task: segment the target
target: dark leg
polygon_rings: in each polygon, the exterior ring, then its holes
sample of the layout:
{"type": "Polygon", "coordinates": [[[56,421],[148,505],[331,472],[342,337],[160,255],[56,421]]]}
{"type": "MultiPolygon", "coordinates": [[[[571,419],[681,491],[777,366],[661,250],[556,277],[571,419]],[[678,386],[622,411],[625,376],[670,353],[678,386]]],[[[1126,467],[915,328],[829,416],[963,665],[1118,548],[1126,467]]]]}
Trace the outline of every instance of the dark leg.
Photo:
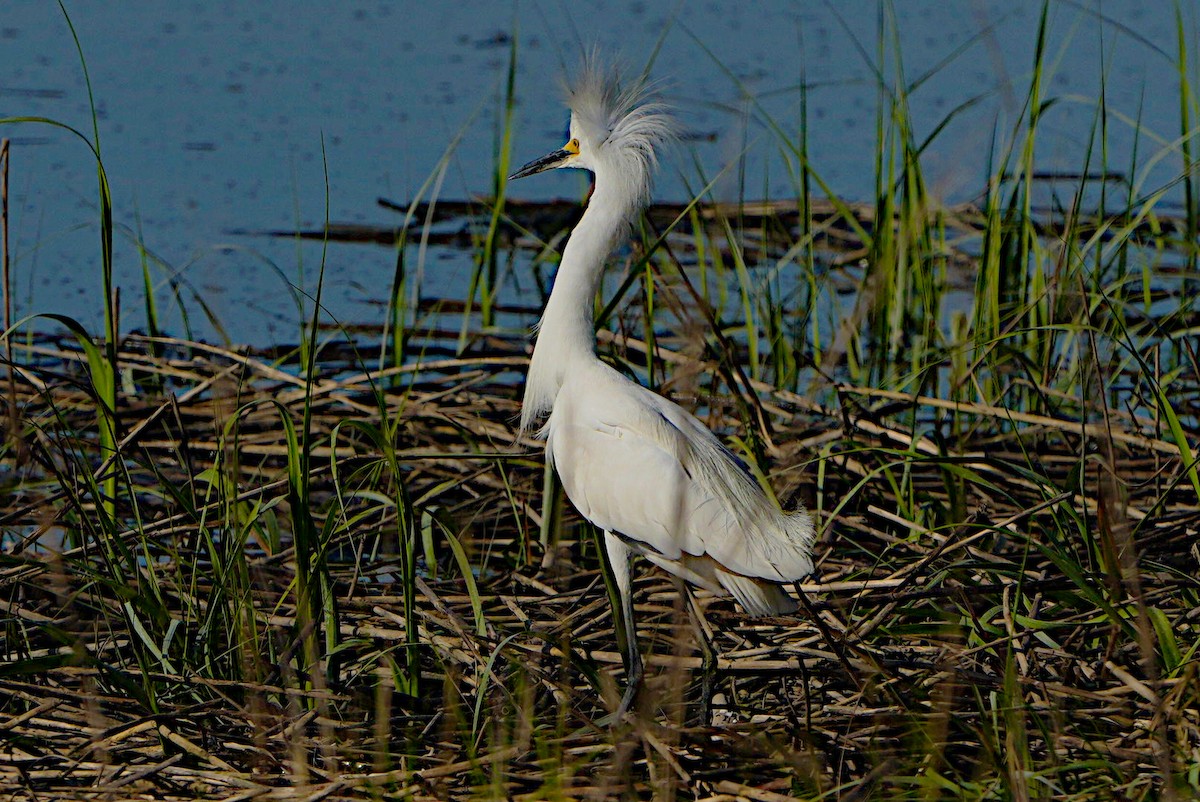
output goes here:
{"type": "Polygon", "coordinates": [[[677,580],[682,589],[691,621],[696,632],[699,647],[702,655],[700,711],[700,724],[706,726],[711,722],[711,702],[713,694],[717,663],[717,657],[712,642],[712,636],[688,582],[677,580]]]}
{"type": "Polygon", "coordinates": [[[619,719],[630,708],[640,686],[643,675],[643,665],[637,645],[629,562],[631,549],[619,538],[606,530],[605,535],[605,547],[619,593],[626,644],[627,686],[619,706],[614,716],[614,720],[619,719]]]}

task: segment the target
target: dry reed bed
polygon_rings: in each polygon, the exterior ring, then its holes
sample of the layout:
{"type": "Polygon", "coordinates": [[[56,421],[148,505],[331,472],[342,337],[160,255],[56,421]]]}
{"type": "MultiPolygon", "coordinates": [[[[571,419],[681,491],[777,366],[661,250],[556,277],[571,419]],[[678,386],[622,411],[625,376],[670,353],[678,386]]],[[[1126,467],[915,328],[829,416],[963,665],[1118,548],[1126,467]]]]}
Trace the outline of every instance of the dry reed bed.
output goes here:
{"type": "MultiPolygon", "coordinates": [[[[400,420],[396,442],[408,498],[452,525],[477,570],[479,623],[471,594],[442,547],[416,578],[416,633],[407,632],[396,580],[398,547],[378,534],[398,526],[383,513],[340,531],[329,547],[341,648],[316,672],[299,665],[294,555],[287,542],[246,541],[250,621],[275,652],[232,659],[243,675],[229,680],[192,666],[174,673],[137,665],[128,647],[140,635],[123,627],[123,591],[99,579],[104,563],[84,523],[96,508],[77,471],[104,469],[81,353],[62,341],[42,340],[27,351],[8,392],[26,426],[23,448],[8,450],[3,466],[0,705],[0,785],[16,799],[120,799],[606,798],[622,787],[639,797],[772,800],[839,788],[845,799],[912,794],[918,789],[973,788],[977,796],[1038,771],[1050,794],[1108,787],[1131,797],[1160,789],[1163,773],[1200,765],[1200,684],[1194,647],[1200,639],[1200,510],[1173,444],[1120,418],[1088,423],[843,387],[835,409],[763,385],[753,388],[772,426],[765,457],[783,499],[796,492],[820,513],[819,563],[800,616],[761,622],[744,619],[728,600],[699,597],[718,657],[711,711],[704,711],[697,637],[666,575],[643,569],[635,586],[649,681],[638,716],[612,728],[600,721],[613,704],[621,662],[610,607],[589,535],[569,513],[551,565],[541,569],[542,479],[536,449],[512,445],[518,393],[509,378],[525,362],[524,342],[493,337],[470,354],[369,375],[345,360],[325,364],[313,391],[312,510],[332,516],[342,469],[374,458],[370,444],[339,422],[400,420]],[[396,654],[414,640],[421,645],[421,697],[393,692],[396,654]],[[953,413],[967,434],[947,441],[940,421],[953,413]],[[382,410],[371,387],[400,382],[383,396],[382,410]]],[[[221,455],[243,502],[269,504],[286,520],[286,458],[278,415],[260,402],[276,399],[300,420],[305,388],[294,372],[264,357],[192,344],[130,337],[120,360],[140,392],[121,395],[121,458],[145,491],[118,511],[130,527],[117,538],[142,557],[132,588],[153,581],[194,636],[193,616],[214,594],[211,565],[197,564],[190,587],[171,573],[205,528],[221,531],[229,505],[191,508],[157,488],[166,480],[187,487],[221,455]],[[236,409],[253,401],[231,437],[221,437],[236,409]]],[[[708,399],[709,424],[740,431],[737,397],[708,399]]]]}

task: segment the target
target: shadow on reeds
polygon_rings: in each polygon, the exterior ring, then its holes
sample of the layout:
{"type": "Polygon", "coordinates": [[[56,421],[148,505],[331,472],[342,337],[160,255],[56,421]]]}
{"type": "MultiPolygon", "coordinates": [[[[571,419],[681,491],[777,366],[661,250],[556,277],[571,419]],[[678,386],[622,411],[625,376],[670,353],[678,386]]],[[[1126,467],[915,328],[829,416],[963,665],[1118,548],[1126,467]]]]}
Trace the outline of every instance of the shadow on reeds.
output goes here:
{"type": "MultiPolygon", "coordinates": [[[[600,311],[600,347],[618,366],[688,405],[730,439],[782,499],[800,498],[823,524],[816,576],[802,587],[806,616],[749,623],[728,601],[700,595],[709,637],[719,650],[714,697],[701,701],[700,653],[672,582],[647,571],[635,585],[650,678],[637,715],[612,727],[597,725],[616,701],[621,659],[592,532],[547,492],[538,448],[513,440],[528,337],[500,318],[537,312],[499,304],[500,255],[536,251],[534,273],[551,270],[572,209],[501,202],[446,203],[436,175],[393,233],[326,225],[315,237],[375,239],[396,247],[396,278],[385,325],[354,329],[329,323],[321,308],[323,264],[313,293],[294,292],[309,313],[297,347],[260,350],[216,347],[162,335],[151,298],[145,335],[120,335],[114,312],[99,339],[64,317],[5,324],[5,437],[0,456],[0,782],[18,798],[111,798],[127,793],[231,799],[610,798],[1186,798],[1200,792],[1198,501],[1197,230],[1187,42],[1178,23],[1182,135],[1161,154],[1184,163],[1177,187],[1143,188],[1137,162],[1113,170],[1104,156],[1109,119],[1102,101],[1070,202],[1038,210],[1037,129],[1050,108],[1040,45],[1022,123],[999,140],[980,202],[948,209],[927,193],[905,100],[921,83],[905,81],[884,4],[876,57],[881,95],[876,199],[859,205],[830,196],[801,140],[762,118],[797,171],[796,201],[655,205],[641,221],[639,243],[619,260],[600,311]],[[482,254],[471,298],[429,300],[406,256],[451,238],[482,254]],[[1164,197],[1179,189],[1184,211],[1164,214],[1164,197]]],[[[99,169],[105,312],[113,313],[111,208],[99,169]]]]}

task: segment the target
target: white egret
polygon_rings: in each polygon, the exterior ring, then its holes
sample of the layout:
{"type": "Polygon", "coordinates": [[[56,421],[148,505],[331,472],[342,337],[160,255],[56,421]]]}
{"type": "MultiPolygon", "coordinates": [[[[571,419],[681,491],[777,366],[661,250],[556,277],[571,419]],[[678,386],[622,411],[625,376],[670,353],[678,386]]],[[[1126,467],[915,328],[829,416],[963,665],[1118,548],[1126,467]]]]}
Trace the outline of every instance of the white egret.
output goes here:
{"type": "Polygon", "coordinates": [[[524,392],[520,429],[528,432],[547,412],[550,416],[538,434],[546,439],[546,452],[566,493],[581,515],[600,528],[619,593],[626,633],[628,682],[617,715],[628,709],[643,675],[642,663],[636,642],[629,560],[634,552],[685,580],[719,595],[731,594],[752,617],[792,613],[798,605],[781,586],[812,573],[813,524],[807,511],[783,512],[741,463],[698,419],[678,405],[637,384],[600,360],[595,353],[594,304],[605,258],[627,235],[632,218],[647,204],[657,149],[672,137],[673,121],[661,104],[647,101],[641,89],[622,91],[615,73],[591,60],[567,93],[571,113],[568,144],[515,171],[510,181],[555,168],[583,168],[594,175],[594,187],[585,212],[567,242],[538,330],[524,392]]]}

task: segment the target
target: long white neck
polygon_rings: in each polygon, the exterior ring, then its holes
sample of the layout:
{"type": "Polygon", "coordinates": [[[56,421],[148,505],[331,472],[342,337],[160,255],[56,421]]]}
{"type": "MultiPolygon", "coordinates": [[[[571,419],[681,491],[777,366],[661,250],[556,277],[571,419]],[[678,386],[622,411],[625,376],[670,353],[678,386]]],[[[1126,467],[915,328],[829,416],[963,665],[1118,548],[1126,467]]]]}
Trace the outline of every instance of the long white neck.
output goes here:
{"type": "Polygon", "coordinates": [[[610,185],[597,175],[595,188],[587,208],[568,240],[538,329],[536,342],[525,387],[521,419],[521,432],[527,432],[541,416],[551,410],[563,383],[567,369],[583,360],[595,360],[594,304],[605,259],[627,232],[629,219],[635,210],[628,195],[623,198],[618,186],[610,185]]]}

